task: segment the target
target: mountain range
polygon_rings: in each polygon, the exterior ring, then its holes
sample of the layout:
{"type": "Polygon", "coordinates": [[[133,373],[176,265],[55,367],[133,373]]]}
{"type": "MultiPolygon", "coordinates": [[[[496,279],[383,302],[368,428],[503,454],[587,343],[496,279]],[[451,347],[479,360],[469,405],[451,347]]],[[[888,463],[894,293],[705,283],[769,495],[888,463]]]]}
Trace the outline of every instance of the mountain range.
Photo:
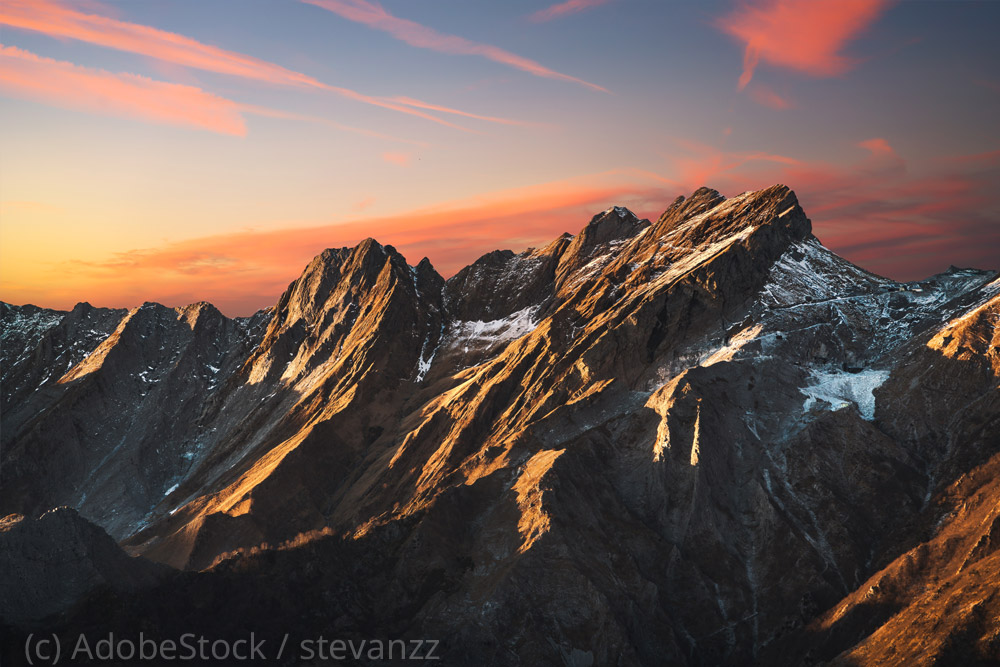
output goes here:
{"type": "MultiPolygon", "coordinates": [[[[986,665],[1000,660],[1000,274],[954,267],[920,282],[900,283],[865,271],[823,247],[792,190],[778,185],[728,198],[707,187],[675,200],[655,222],[616,206],[595,215],[580,232],[522,252],[492,251],[445,281],[426,258],[413,267],[394,248],[372,240],[319,253],[272,307],[245,318],[228,318],[207,302],[176,309],[150,302],[129,310],[78,305],[70,312],[1,304],[0,376],[0,625],[5,662],[16,665],[31,632],[175,636],[194,631],[225,639],[253,628],[261,637],[434,638],[444,665],[986,665]]],[[[323,664],[292,655],[285,664],[323,664]]]]}

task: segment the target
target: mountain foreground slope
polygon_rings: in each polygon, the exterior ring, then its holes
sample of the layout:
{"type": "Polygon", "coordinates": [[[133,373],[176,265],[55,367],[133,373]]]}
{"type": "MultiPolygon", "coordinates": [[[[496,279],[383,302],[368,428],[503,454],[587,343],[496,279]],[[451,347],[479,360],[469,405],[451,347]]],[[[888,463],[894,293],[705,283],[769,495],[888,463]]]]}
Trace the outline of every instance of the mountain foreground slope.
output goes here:
{"type": "Polygon", "coordinates": [[[777,186],[727,199],[707,187],[674,201],[655,222],[616,206],[595,216],[580,233],[522,253],[496,250],[444,281],[425,258],[415,266],[375,240],[319,254],[270,310],[229,320],[208,303],[173,309],[150,303],[128,311],[78,306],[70,313],[3,304],[0,520],[0,620],[5,626],[4,659],[24,657],[16,640],[41,627],[69,639],[78,633],[237,636],[249,629],[280,644],[281,636],[440,640],[445,664],[533,665],[996,664],[1000,653],[1000,275],[956,267],[921,282],[902,284],[868,273],[825,249],[790,189],[777,186]],[[52,561],[73,571],[66,588],[33,585],[52,561]]]}

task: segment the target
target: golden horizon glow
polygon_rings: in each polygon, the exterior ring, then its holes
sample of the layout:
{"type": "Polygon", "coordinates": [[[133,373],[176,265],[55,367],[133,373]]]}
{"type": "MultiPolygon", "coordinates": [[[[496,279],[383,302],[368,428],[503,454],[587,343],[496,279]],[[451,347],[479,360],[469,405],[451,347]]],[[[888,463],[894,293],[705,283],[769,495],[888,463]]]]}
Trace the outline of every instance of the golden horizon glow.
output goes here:
{"type": "Polygon", "coordinates": [[[898,279],[919,279],[954,264],[1000,269],[1000,135],[1000,49],[989,27],[1000,21],[1000,5],[985,3],[898,3],[885,0],[714,0],[708,3],[631,6],[623,0],[567,0],[546,3],[380,4],[367,0],[322,0],[258,4],[236,13],[228,3],[125,2],[121,0],[5,0],[0,9],[0,300],[66,309],[80,300],[118,308],[155,300],[174,307],[207,299],[232,316],[270,305],[316,253],[371,237],[396,247],[414,264],[425,255],[447,276],[494,248],[526,249],[579,230],[593,214],[617,204],[654,218],[676,197],[708,185],[728,196],[784,182],[797,193],[821,241],[868,269],[898,279]]]}

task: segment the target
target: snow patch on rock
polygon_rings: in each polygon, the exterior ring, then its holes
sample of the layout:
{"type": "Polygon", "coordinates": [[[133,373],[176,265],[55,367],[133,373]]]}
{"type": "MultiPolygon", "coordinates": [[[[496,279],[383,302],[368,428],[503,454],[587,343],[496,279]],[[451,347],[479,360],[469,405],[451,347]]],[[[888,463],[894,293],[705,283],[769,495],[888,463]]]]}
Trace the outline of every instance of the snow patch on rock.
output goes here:
{"type": "Polygon", "coordinates": [[[422,346],[420,357],[418,360],[417,374],[415,378],[415,382],[420,382],[425,378],[427,373],[430,369],[440,347],[444,332],[444,325],[442,322],[438,343],[430,352],[430,356],[425,356],[429,341],[429,339],[425,340],[422,346]]]}
{"type": "Polygon", "coordinates": [[[889,375],[889,371],[868,369],[857,373],[815,370],[810,371],[811,384],[799,390],[806,397],[802,409],[807,412],[818,403],[825,402],[835,410],[843,408],[854,402],[863,417],[869,421],[874,420],[875,404],[874,390],[883,384],[889,375]]]}
{"type": "Polygon", "coordinates": [[[535,329],[538,323],[537,315],[539,310],[539,306],[530,306],[510,314],[504,318],[488,321],[457,321],[452,324],[451,331],[452,345],[462,345],[467,352],[470,347],[490,346],[496,343],[505,342],[519,338],[529,333],[535,329]]]}

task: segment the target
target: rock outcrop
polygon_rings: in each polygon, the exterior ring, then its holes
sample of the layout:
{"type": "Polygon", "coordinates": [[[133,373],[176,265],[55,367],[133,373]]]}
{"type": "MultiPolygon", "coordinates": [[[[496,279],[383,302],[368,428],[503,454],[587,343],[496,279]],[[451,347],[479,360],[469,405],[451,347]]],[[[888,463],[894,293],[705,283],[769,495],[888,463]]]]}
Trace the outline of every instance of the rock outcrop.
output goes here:
{"type": "Polygon", "coordinates": [[[82,599],[100,590],[107,589],[123,594],[152,587],[168,575],[170,569],[141,558],[131,558],[100,528],[85,520],[74,510],[63,507],[50,510],[36,520],[13,514],[0,520],[0,607],[0,624],[31,626],[48,617],[68,611],[82,599]]]}

